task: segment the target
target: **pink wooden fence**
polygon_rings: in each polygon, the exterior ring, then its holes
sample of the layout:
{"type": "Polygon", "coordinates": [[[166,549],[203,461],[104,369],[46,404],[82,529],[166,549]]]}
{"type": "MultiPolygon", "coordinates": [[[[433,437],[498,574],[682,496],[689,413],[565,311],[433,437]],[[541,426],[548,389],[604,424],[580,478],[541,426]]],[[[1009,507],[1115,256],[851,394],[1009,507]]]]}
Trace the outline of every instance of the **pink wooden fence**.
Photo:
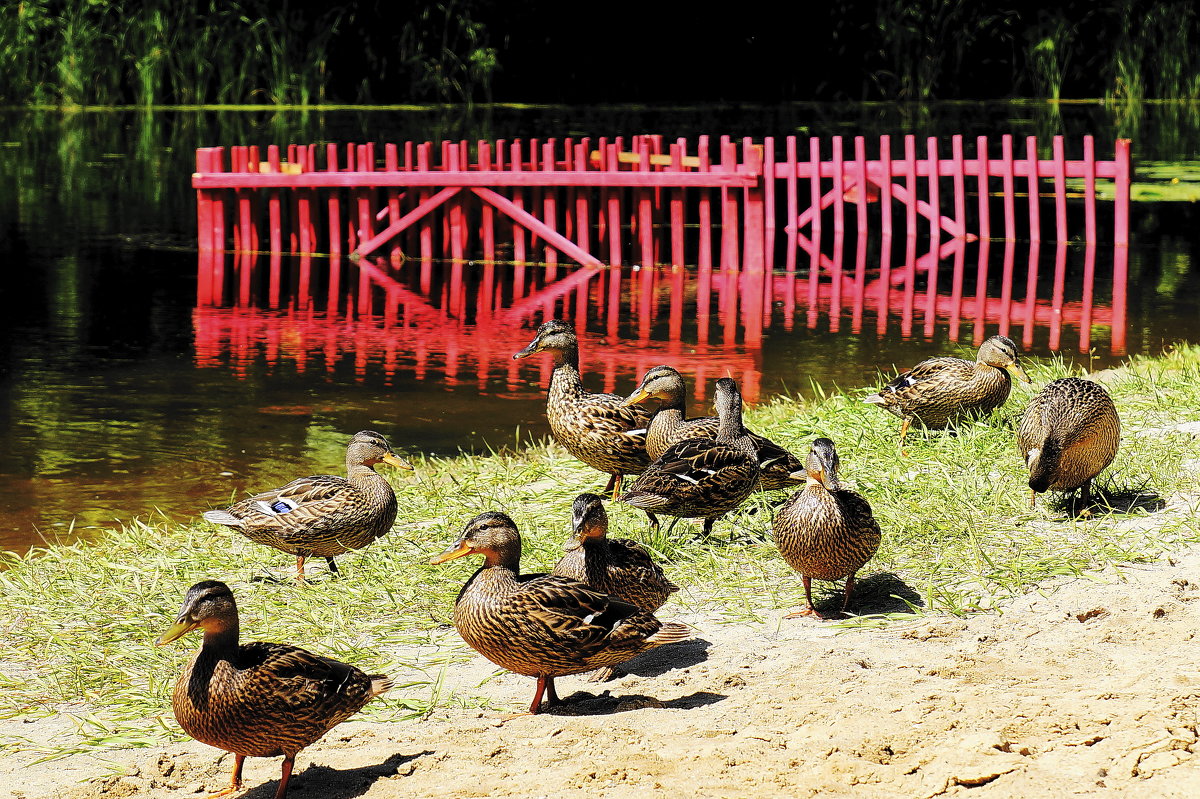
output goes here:
{"type": "Polygon", "coordinates": [[[865,137],[820,139],[675,140],[649,135],[623,139],[566,139],[386,144],[380,156],[374,144],[267,146],[218,147],[198,149],[193,185],[197,191],[199,249],[390,256],[556,264],[560,255],[584,265],[662,264],[756,270],[772,269],[779,260],[791,272],[802,252],[825,272],[839,261],[822,252],[826,237],[835,249],[847,235],[924,240],[935,260],[949,242],[984,238],[1098,242],[1097,180],[1113,180],[1112,240],[1119,246],[1129,243],[1130,141],[1118,139],[1112,160],[1097,160],[1091,135],[1078,141],[1079,158],[1068,159],[1065,138],[1054,136],[1047,159],[1036,138],[976,138],[969,158],[962,136],[952,136],[947,154],[938,139],[904,136],[897,152],[890,137],[881,135],[869,154],[865,137]],[[1042,214],[1053,208],[1053,237],[1045,236],[1042,214]]]}

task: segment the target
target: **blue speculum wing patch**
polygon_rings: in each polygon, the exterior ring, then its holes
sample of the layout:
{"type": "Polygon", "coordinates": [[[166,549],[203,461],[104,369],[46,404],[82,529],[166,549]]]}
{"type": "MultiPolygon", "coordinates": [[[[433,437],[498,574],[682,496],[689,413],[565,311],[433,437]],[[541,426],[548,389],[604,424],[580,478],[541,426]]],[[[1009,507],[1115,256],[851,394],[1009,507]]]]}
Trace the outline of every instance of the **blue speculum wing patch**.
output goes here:
{"type": "Polygon", "coordinates": [[[293,509],[288,503],[281,501],[277,501],[271,505],[272,510],[278,513],[285,513],[293,509]]]}

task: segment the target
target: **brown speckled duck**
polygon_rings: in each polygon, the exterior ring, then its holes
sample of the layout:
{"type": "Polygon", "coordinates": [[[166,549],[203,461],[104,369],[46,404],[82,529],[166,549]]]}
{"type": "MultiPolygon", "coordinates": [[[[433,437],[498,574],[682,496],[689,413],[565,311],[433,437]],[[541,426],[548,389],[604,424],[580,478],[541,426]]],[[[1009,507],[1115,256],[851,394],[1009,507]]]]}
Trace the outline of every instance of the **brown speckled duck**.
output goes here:
{"type": "Polygon", "coordinates": [[[881,538],[881,531],[868,502],[858,494],[841,486],[838,479],[839,459],[833,442],[825,437],[814,441],[804,467],[805,487],[799,489],[777,510],[773,525],[775,541],[785,561],[801,574],[806,600],[806,609],[785,616],[789,618],[807,615],[821,617],[813,607],[811,593],[811,579],[834,580],[846,578],[842,612],[848,608],[856,573],[877,551],[881,538]]]}
{"type": "Polygon", "coordinates": [[[346,456],[347,479],[331,475],[319,475],[297,479],[280,488],[255,495],[236,503],[225,510],[209,510],[202,515],[206,520],[235,529],[253,541],[297,556],[297,579],[303,580],[306,557],[325,557],[332,572],[337,573],[335,557],[353,549],[362,548],[389,531],[396,517],[397,501],[391,485],[373,469],[380,462],[411,471],[413,467],[395,454],[384,437],[373,431],[359,431],[349,443],[346,456]]]}
{"type": "Polygon", "coordinates": [[[901,419],[900,444],[902,448],[909,427],[914,422],[930,429],[942,429],[965,416],[985,414],[1002,405],[1008,397],[1011,389],[1010,373],[1027,383],[1031,382],[1020,365],[1017,348],[1009,338],[997,335],[986,340],[980,347],[975,362],[953,357],[937,357],[924,360],[908,371],[902,373],[877,392],[865,398],[864,402],[878,405],[901,419]]]}
{"type": "Polygon", "coordinates": [[[671,446],[643,472],[619,500],[652,513],[659,513],[686,518],[704,518],[704,535],[710,534],[715,520],[737,507],[756,490],[760,481],[758,453],[742,424],[742,406],[740,392],[731,378],[717,380],[715,402],[719,420],[717,436],[713,439],[703,438],[686,439],[671,446]]]}
{"type": "MultiPolygon", "coordinates": [[[[719,422],[717,417],[686,418],[685,383],[681,374],[671,366],[659,365],[646,372],[640,384],[624,402],[639,403],[651,398],[658,399],[661,403],[652,418],[647,435],[646,449],[651,459],[657,459],[672,445],[688,438],[716,438],[719,422]]],[[[802,462],[790,452],[767,438],[747,430],[747,434],[756,447],[761,473],[760,489],[766,491],[786,488],[804,482],[790,477],[793,473],[803,468],[802,462]]]]}
{"type": "Polygon", "coordinates": [[[644,546],[630,539],[608,537],[608,516],[601,496],[584,492],[573,501],[573,537],[565,546],[566,553],[553,570],[551,574],[577,580],[594,590],[635,605],[648,612],[656,612],[678,587],[666,577],[662,568],[654,562],[644,546]]]}
{"type": "Polygon", "coordinates": [[[1032,508],[1038,494],[1047,490],[1068,491],[1081,488],[1081,506],[1085,513],[1091,500],[1090,488],[1092,480],[1115,459],[1120,440],[1120,420],[1115,405],[1107,391],[1097,382],[1071,377],[1051,381],[1031,400],[1022,417],[1017,434],[1018,447],[1029,472],[1029,485],[1032,490],[1030,502],[1032,508]]]}
{"type": "Polygon", "coordinates": [[[548,392],[546,411],[553,438],[575,457],[592,467],[611,476],[604,492],[620,493],[624,474],[639,474],[651,463],[645,447],[650,414],[641,407],[625,407],[622,397],[614,394],[588,392],[584,389],[579,370],[578,338],[573,327],[564,321],[552,320],[541,325],[533,341],[512,358],[521,359],[547,350],[554,356],[554,369],[548,392]]]}
{"type": "Polygon", "coordinates": [[[455,543],[429,562],[437,564],[470,554],[482,554],[485,559],[483,566],[470,578],[459,593],[454,610],[454,625],[467,644],[504,669],[537,679],[537,688],[528,713],[535,714],[541,709],[543,693],[551,704],[558,701],[553,679],[621,663],[646,650],[692,637],[685,624],[661,622],[645,610],[595,591],[576,580],[556,575],[520,575],[521,538],[512,519],[503,513],[489,512],[473,518],[455,543]]]}
{"type": "Polygon", "coordinates": [[[296,754],[362,708],[367,702],[393,686],[387,675],[369,675],[354,667],[286,644],[259,642],[239,644],[239,619],[234,597],[225,583],[207,580],[190,587],[175,623],[157,641],[165,645],[200,627],[204,634],[202,647],[178,677],[171,700],[175,716],[184,731],[198,741],[234,753],[235,759],[229,787],[211,796],[226,795],[241,789],[244,758],[284,756],[276,799],[285,797],[296,754]]]}

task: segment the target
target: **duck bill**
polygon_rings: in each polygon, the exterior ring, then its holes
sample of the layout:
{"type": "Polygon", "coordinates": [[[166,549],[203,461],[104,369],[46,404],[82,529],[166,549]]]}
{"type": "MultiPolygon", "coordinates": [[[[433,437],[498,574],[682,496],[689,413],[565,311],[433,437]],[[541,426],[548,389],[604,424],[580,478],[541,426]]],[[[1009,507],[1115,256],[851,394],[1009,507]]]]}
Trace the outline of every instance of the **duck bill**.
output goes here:
{"type": "Polygon", "coordinates": [[[383,462],[394,467],[407,470],[413,470],[414,468],[411,464],[393,453],[388,452],[383,457],[383,462]]]}
{"type": "Polygon", "coordinates": [[[640,403],[650,398],[651,395],[647,392],[643,386],[639,386],[626,398],[620,403],[624,406],[629,406],[640,403]]]}
{"type": "Polygon", "coordinates": [[[511,356],[514,360],[526,358],[538,352],[538,348],[539,340],[535,339],[524,348],[511,356]]]}
{"type": "Polygon", "coordinates": [[[822,483],[829,492],[836,492],[840,490],[840,483],[836,476],[830,473],[822,471],[820,478],[822,483]]]}
{"type": "Polygon", "coordinates": [[[582,545],[582,540],[579,538],[572,538],[563,545],[564,552],[571,552],[579,549],[582,545]]]}
{"type": "Polygon", "coordinates": [[[441,553],[430,559],[429,565],[438,565],[470,554],[474,551],[465,540],[460,540],[441,553]]]}
{"type": "Polygon", "coordinates": [[[162,634],[156,642],[156,645],[160,646],[168,644],[177,640],[198,626],[198,624],[185,618],[178,621],[162,634]]]}
{"type": "Polygon", "coordinates": [[[837,492],[840,488],[840,484],[835,474],[823,468],[817,469],[808,469],[794,473],[796,477],[804,477],[811,483],[818,483],[824,487],[828,492],[837,492]]]}
{"type": "Polygon", "coordinates": [[[1012,375],[1027,384],[1032,384],[1031,380],[1023,368],[1018,364],[1014,363],[1009,365],[1008,369],[1012,375]]]}

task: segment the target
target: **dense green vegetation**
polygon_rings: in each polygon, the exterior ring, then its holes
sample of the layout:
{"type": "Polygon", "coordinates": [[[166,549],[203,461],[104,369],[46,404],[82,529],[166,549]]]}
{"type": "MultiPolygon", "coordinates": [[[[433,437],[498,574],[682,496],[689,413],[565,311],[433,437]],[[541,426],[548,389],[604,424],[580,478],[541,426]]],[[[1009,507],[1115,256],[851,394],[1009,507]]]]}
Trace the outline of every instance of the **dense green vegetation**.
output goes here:
{"type": "MultiPolygon", "coordinates": [[[[243,634],[254,639],[290,641],[396,677],[400,688],[367,708],[367,717],[397,719],[480,702],[469,685],[447,684],[442,667],[471,654],[448,626],[455,593],[477,564],[468,559],[441,568],[425,565],[480,510],[503,509],[515,518],[525,537],[525,571],[546,570],[560,557],[574,494],[600,486],[603,479],[554,445],[520,451],[453,459],[413,458],[418,470],[412,476],[391,475],[403,510],[392,533],[364,550],[341,559],[342,579],[318,577],[305,586],[294,584],[290,557],[196,520],[132,522],[94,543],[58,546],[0,560],[0,629],[6,630],[0,662],[0,717],[69,714],[78,726],[40,755],[150,743],[178,734],[166,698],[189,646],[154,647],[154,640],[170,623],[187,586],[204,577],[230,582],[243,613],[243,634]]],[[[852,395],[834,394],[809,402],[786,399],[749,411],[749,425],[800,452],[819,434],[838,442],[844,477],[870,500],[885,532],[882,548],[860,575],[859,599],[876,613],[845,624],[885,624],[917,612],[963,614],[987,610],[1051,577],[1146,560],[1200,538],[1194,516],[1179,502],[1165,501],[1195,491],[1195,436],[1176,427],[1200,419],[1200,347],[1184,347],[1155,359],[1139,359],[1102,377],[1115,399],[1125,426],[1119,459],[1098,480],[1099,494],[1117,508],[1084,521],[1066,516],[1060,500],[1043,496],[1031,510],[1025,473],[1014,446],[1014,426],[1031,390],[1019,385],[1005,408],[956,432],[909,435],[909,458],[896,456],[898,421],[852,395]]],[[[684,521],[649,538],[641,512],[610,502],[613,531],[647,541],[683,589],[660,613],[667,618],[686,610],[701,615],[705,625],[750,623],[802,601],[801,583],[780,558],[770,539],[770,513],[783,494],[756,496],[716,526],[712,540],[701,540],[694,525],[684,521]]],[[[1061,361],[1027,364],[1036,385],[1065,373],[1061,361]]],[[[0,746],[30,751],[30,742],[8,738],[0,746]]]]}
{"type": "Polygon", "coordinates": [[[582,23],[575,8],[555,0],[508,4],[487,0],[346,0],[332,5],[308,0],[200,0],[120,2],[116,0],[23,0],[0,5],[0,103],[69,105],[116,104],[509,102],[657,102],[988,99],[1023,97],[1044,99],[1103,98],[1115,104],[1200,97],[1200,20],[1192,0],[1112,0],[1102,3],[1074,0],[1052,5],[1026,0],[990,4],[956,0],[849,0],[833,4],[749,4],[697,21],[694,4],[614,2],[590,10],[582,23]]]}
{"type": "Polygon", "coordinates": [[[404,101],[470,101],[478,94],[486,100],[497,58],[481,25],[473,19],[471,1],[397,3],[388,15],[389,21],[403,13],[395,27],[384,25],[369,33],[378,20],[367,2],[324,4],[262,0],[147,0],[130,4],[118,0],[23,0],[0,6],[0,54],[7,68],[0,72],[0,102],[12,104],[91,105],[293,104],[306,105],[339,100],[372,100],[372,80],[388,85],[390,97],[404,101]],[[340,58],[342,76],[332,75],[332,62],[340,58]],[[345,48],[355,48],[358,57],[352,61],[344,57],[345,48]],[[330,92],[336,81],[341,93],[330,92]]]}

